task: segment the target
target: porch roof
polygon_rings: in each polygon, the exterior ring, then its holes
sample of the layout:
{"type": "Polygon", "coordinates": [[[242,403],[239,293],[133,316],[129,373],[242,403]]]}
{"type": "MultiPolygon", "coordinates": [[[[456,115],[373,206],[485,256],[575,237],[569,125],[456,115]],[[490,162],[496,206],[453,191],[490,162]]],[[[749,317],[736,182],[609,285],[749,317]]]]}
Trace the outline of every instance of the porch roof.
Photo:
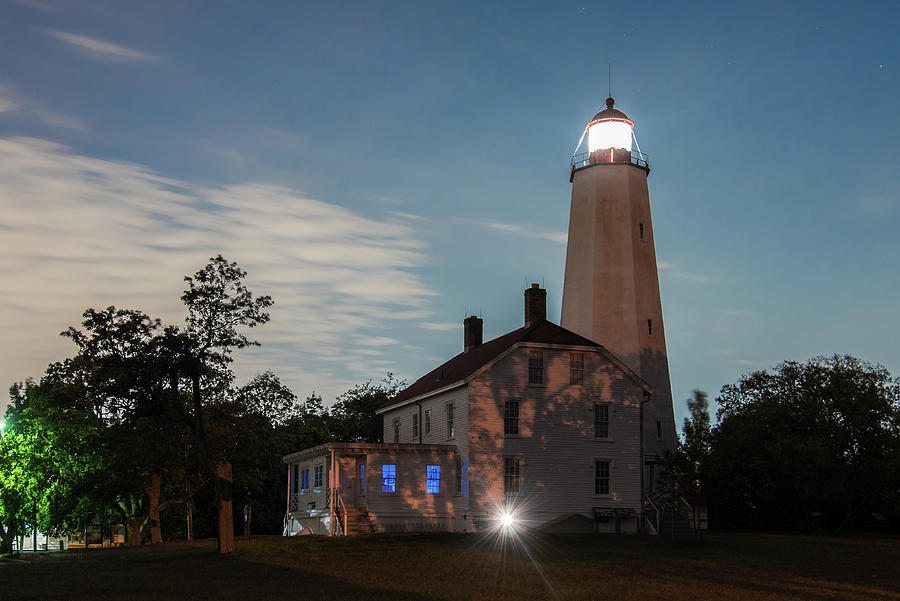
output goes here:
{"type": "Polygon", "coordinates": [[[455,455],[457,449],[456,445],[446,445],[438,444],[432,445],[401,443],[332,442],[328,442],[320,445],[295,452],[283,457],[283,463],[289,464],[298,462],[308,458],[326,455],[333,451],[352,454],[356,453],[361,454],[371,452],[418,453],[445,453],[449,455],[455,455]]]}

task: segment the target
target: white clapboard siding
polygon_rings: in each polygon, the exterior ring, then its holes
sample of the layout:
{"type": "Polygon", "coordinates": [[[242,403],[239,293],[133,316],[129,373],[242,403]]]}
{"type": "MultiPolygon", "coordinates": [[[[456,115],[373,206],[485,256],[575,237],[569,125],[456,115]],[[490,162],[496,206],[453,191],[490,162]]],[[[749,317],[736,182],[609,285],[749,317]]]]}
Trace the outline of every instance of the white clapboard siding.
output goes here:
{"type": "Polygon", "coordinates": [[[521,345],[472,381],[468,387],[469,406],[470,510],[477,514],[488,515],[505,499],[503,481],[503,457],[520,457],[520,503],[531,513],[545,519],[576,513],[592,517],[592,507],[629,508],[640,511],[640,403],[643,398],[643,389],[602,353],[588,349],[576,349],[584,354],[584,385],[570,385],[570,350],[536,345],[521,345]],[[594,403],[610,403],[610,437],[605,440],[594,440],[594,403]],[[505,400],[520,400],[519,436],[504,436],[503,418],[505,400]],[[610,495],[594,495],[594,460],[610,461],[610,495]],[[532,349],[543,351],[544,384],[528,385],[529,353],[532,349]]]}

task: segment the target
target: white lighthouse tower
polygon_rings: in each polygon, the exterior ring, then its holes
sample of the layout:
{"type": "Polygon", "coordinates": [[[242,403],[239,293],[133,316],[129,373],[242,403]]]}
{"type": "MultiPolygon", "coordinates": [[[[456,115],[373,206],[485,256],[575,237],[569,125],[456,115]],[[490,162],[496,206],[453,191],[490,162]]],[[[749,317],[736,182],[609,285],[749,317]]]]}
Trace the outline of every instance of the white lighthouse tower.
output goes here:
{"type": "Polygon", "coordinates": [[[647,490],[653,485],[653,466],[663,449],[675,447],[675,428],[648,188],[649,163],[638,147],[633,132],[635,123],[615,107],[611,97],[606,100],[606,108],[595,115],[586,126],[587,151],[573,158],[571,169],[572,194],[561,321],[562,326],[601,344],[614,353],[653,387],[654,391],[643,411],[645,461],[650,477],[645,479],[647,490]]]}

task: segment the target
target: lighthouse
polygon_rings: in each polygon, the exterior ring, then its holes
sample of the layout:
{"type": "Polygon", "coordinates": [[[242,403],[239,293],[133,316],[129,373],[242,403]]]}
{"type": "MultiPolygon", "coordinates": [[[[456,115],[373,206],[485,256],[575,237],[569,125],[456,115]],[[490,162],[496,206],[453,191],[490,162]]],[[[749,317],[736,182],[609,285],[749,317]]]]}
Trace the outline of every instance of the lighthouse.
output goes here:
{"type": "Polygon", "coordinates": [[[663,450],[675,448],[675,426],[648,187],[649,165],[647,156],[641,153],[634,134],[634,122],[614,106],[614,98],[606,99],[606,107],[589,121],[572,161],[570,175],[572,191],[561,321],[561,326],[604,345],[655,389],[643,408],[643,435],[646,472],[645,491],[651,492],[654,479],[654,466],[663,450]]]}

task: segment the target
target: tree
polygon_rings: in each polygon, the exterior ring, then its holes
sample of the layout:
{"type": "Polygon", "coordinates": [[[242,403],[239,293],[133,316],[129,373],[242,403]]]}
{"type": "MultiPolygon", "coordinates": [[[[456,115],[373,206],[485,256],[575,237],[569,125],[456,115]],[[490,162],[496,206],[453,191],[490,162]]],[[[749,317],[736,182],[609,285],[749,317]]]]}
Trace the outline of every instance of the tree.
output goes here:
{"type": "Polygon", "coordinates": [[[718,424],[712,433],[706,481],[718,511],[736,525],[791,525],[801,531],[823,526],[839,532],[864,513],[896,502],[893,498],[900,484],[900,384],[882,367],[872,365],[850,356],[815,358],[806,363],[784,362],[771,371],[756,371],[741,378],[737,384],[725,386],[719,397],[718,424]]]}
{"type": "Polygon", "coordinates": [[[383,432],[381,421],[376,414],[376,410],[382,407],[405,386],[405,381],[396,379],[389,371],[379,384],[373,384],[371,380],[363,384],[355,386],[348,391],[340,395],[331,410],[331,414],[335,422],[335,433],[338,439],[355,442],[382,442],[383,432]]]}
{"type": "Polygon", "coordinates": [[[188,310],[185,331],[168,327],[164,343],[171,353],[172,375],[170,379],[173,405],[191,428],[201,463],[214,479],[214,500],[219,517],[218,526],[218,545],[220,553],[231,553],[234,548],[234,530],[232,510],[232,467],[226,448],[217,453],[211,447],[206,428],[205,406],[223,398],[214,391],[232,359],[233,350],[259,344],[247,337],[239,328],[251,328],[267,322],[270,317],[265,310],[274,303],[270,296],[255,297],[243,283],[247,273],[218,254],[203,269],[185,278],[188,288],[181,297],[188,310]],[[186,375],[190,384],[190,407],[183,405],[178,389],[180,374],[186,375]]]}
{"type": "Polygon", "coordinates": [[[56,406],[54,397],[60,392],[46,377],[39,384],[30,381],[12,386],[10,390],[11,404],[6,415],[7,425],[0,443],[0,520],[7,525],[3,546],[8,550],[13,535],[23,535],[26,528],[48,532],[83,524],[82,517],[104,510],[83,493],[86,483],[104,480],[96,477],[103,473],[104,464],[96,449],[90,425],[73,414],[60,411],[56,406]]]}
{"type": "Polygon", "coordinates": [[[57,405],[71,412],[81,411],[82,419],[94,416],[96,432],[101,436],[108,471],[103,489],[95,487],[91,496],[103,496],[116,507],[129,530],[129,545],[139,545],[145,533],[153,544],[163,542],[159,514],[169,506],[186,502],[184,487],[180,486],[186,478],[184,447],[188,444],[188,432],[184,424],[173,421],[167,406],[171,395],[168,389],[170,363],[163,344],[163,328],[159,319],[152,319],[140,311],[120,309],[110,306],[103,310],[88,309],[83,313],[82,330],[71,327],[62,333],[77,345],[80,353],[72,360],[48,371],[47,381],[63,385],[72,378],[71,368],[79,368],[84,375],[77,395],[62,395],[57,405]]]}
{"type": "Polygon", "coordinates": [[[277,426],[283,425],[292,419],[300,416],[301,409],[297,402],[297,397],[287,386],[283,385],[278,377],[270,370],[257,375],[249,382],[237,390],[235,394],[235,400],[243,414],[261,416],[267,423],[277,426]]]}
{"type": "Polygon", "coordinates": [[[696,389],[692,392],[692,397],[687,400],[690,416],[684,420],[683,427],[684,446],[689,458],[695,461],[705,458],[709,451],[711,423],[709,412],[709,406],[708,395],[702,390],[696,389]]]}

